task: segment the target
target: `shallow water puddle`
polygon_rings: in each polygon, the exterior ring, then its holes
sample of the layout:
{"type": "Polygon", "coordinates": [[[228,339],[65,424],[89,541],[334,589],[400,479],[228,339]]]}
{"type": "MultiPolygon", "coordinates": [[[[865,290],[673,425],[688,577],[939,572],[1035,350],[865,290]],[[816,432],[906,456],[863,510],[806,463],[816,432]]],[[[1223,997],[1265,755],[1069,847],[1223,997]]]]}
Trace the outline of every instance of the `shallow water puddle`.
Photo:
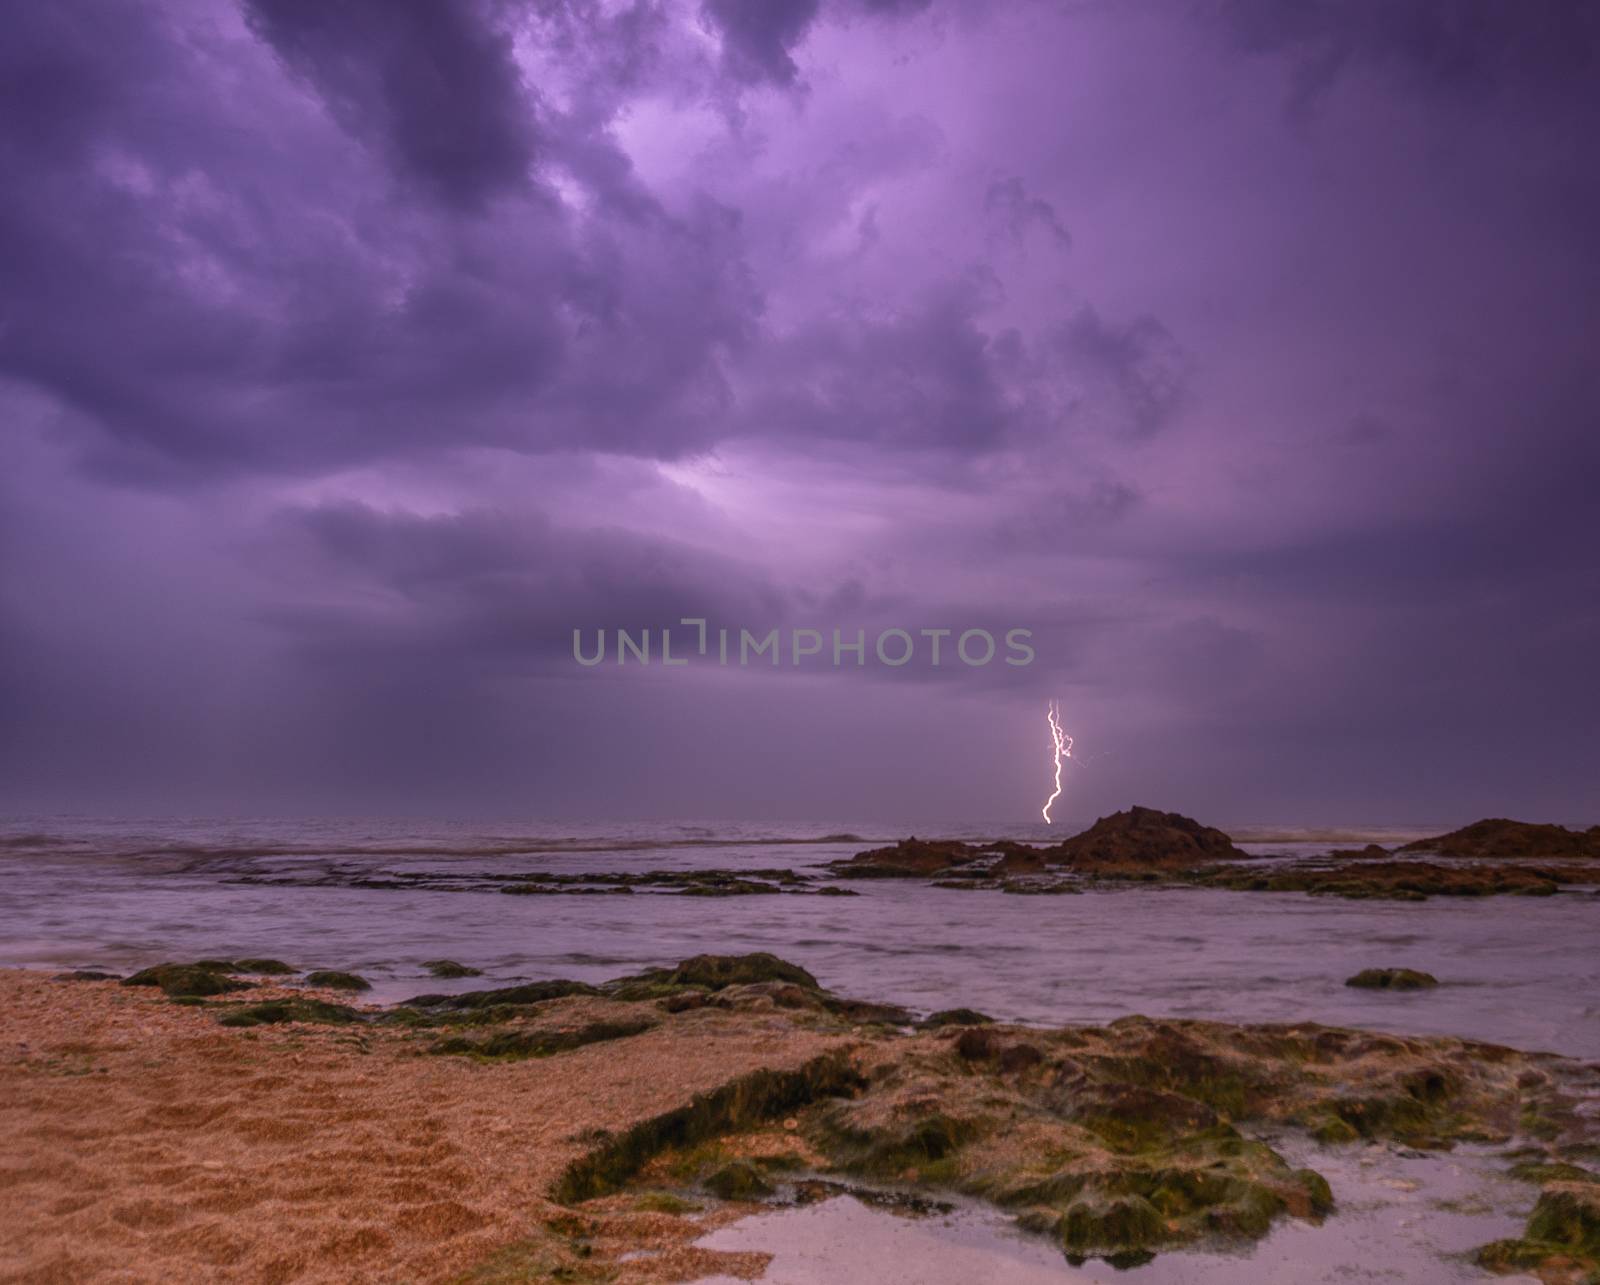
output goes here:
{"type": "MultiPolygon", "coordinates": [[[[1279,1139],[1273,1143],[1293,1165],[1312,1165],[1329,1180],[1339,1207],[1321,1226],[1286,1218],[1264,1240],[1242,1250],[1165,1252],[1144,1266],[1119,1271],[1098,1260],[1074,1268],[1046,1239],[1019,1234],[1002,1216],[977,1205],[963,1205],[948,1214],[915,1219],[868,1207],[851,1197],[756,1215],[704,1236],[696,1244],[715,1250],[769,1252],[775,1257],[762,1279],[767,1285],[837,1285],[841,1282],[905,1285],[1112,1285],[1305,1285],[1312,1282],[1389,1282],[1424,1285],[1495,1281],[1536,1285],[1529,1276],[1494,1277],[1470,1263],[1470,1251],[1489,1241],[1519,1232],[1537,1191],[1498,1172],[1501,1163],[1484,1149],[1433,1156],[1376,1146],[1358,1150],[1299,1149],[1279,1139]]],[[[699,1285],[736,1285],[732,1277],[706,1277],[699,1285]]]]}

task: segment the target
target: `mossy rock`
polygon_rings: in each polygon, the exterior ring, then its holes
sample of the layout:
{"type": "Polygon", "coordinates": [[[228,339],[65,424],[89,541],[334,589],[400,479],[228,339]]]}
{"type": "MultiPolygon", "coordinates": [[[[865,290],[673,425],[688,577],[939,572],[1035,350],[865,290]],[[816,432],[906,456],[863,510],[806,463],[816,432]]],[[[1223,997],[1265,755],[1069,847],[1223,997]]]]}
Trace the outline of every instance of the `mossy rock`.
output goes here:
{"type": "Polygon", "coordinates": [[[969,1008],[956,1008],[934,1012],[919,1024],[929,1029],[953,1026],[974,1026],[992,1024],[995,1019],[979,1011],[969,1008]]]}
{"type": "Polygon", "coordinates": [[[316,970],[306,974],[304,981],[308,986],[354,992],[371,990],[371,984],[364,978],[357,974],[335,970],[316,970]]]}
{"type": "Polygon", "coordinates": [[[468,966],[452,960],[441,959],[437,960],[424,961],[422,967],[436,978],[452,979],[482,976],[482,970],[468,966]]]}
{"type": "Polygon", "coordinates": [[[269,958],[247,958],[234,961],[233,971],[247,974],[264,975],[291,975],[299,970],[280,960],[269,958]]]}
{"type": "Polygon", "coordinates": [[[1439,984],[1436,978],[1425,972],[1404,968],[1376,968],[1363,970],[1345,981],[1346,987],[1383,990],[1410,991],[1435,987],[1439,984]]]}
{"type": "Polygon", "coordinates": [[[749,1201],[772,1195],[774,1190],[759,1168],[747,1160],[735,1160],[719,1168],[704,1180],[705,1188],[721,1199],[749,1201]]]}
{"type": "Polygon", "coordinates": [[[190,964],[165,963],[142,970],[122,980],[122,986],[157,986],[170,997],[203,997],[250,989],[250,983],[236,980],[223,971],[200,963],[190,964]]]}
{"type": "Polygon", "coordinates": [[[1116,1253],[1145,1250],[1167,1238],[1167,1227],[1162,1215],[1148,1200],[1138,1196],[1084,1194],[1075,1199],[1061,1216],[1057,1226],[1057,1232],[1064,1249],[1073,1254],[1116,1253]]]}
{"type": "Polygon", "coordinates": [[[347,1006],[314,999],[284,999],[240,1006],[222,1016],[218,1024],[229,1027],[248,1027],[296,1022],[323,1024],[348,1024],[362,1020],[362,1014],[347,1006]]]}
{"type": "Polygon", "coordinates": [[[95,969],[78,969],[54,975],[52,980],[61,981],[123,981],[123,975],[95,969]]]}
{"type": "Polygon", "coordinates": [[[683,961],[668,973],[666,980],[671,984],[700,986],[713,991],[732,985],[775,981],[791,983],[813,989],[820,989],[817,979],[806,970],[767,952],[757,952],[743,955],[699,955],[683,961]]]}
{"type": "Polygon", "coordinates": [[[451,1054],[510,1059],[550,1056],[595,1043],[634,1036],[651,1029],[656,1023],[650,1019],[640,1019],[590,1023],[582,1027],[566,1030],[532,1031],[519,1030],[499,1031],[478,1039],[463,1036],[451,1037],[436,1042],[428,1051],[438,1054],[451,1054]]]}
{"type": "Polygon", "coordinates": [[[469,1010],[518,1007],[538,1004],[553,999],[574,996],[595,996],[601,993],[598,988],[588,984],[564,979],[555,979],[512,986],[452,995],[442,994],[423,994],[405,1001],[405,1007],[469,1010]]]}
{"type": "Polygon", "coordinates": [[[1513,1178],[1541,1185],[1558,1182],[1600,1183],[1600,1176],[1574,1164],[1545,1160],[1527,1160],[1513,1165],[1508,1172],[1513,1178]]]}
{"type": "Polygon", "coordinates": [[[641,1212],[650,1212],[674,1215],[682,1215],[699,1212],[704,1206],[674,1194],[663,1192],[648,1192],[638,1197],[634,1203],[634,1208],[641,1212]]]}
{"type": "Polygon", "coordinates": [[[1307,1213],[1313,1217],[1320,1218],[1331,1212],[1335,1206],[1335,1202],[1331,1186],[1322,1175],[1309,1168],[1302,1168],[1294,1171],[1292,1177],[1304,1193],[1307,1213]]]}
{"type": "Polygon", "coordinates": [[[1546,1188],[1537,1201],[1522,1237],[1498,1241],[1479,1249],[1475,1259],[1481,1266],[1497,1272],[1532,1271],[1551,1281],[1600,1282],[1600,1186],[1592,1183],[1560,1183],[1546,1188]]]}
{"type": "Polygon", "coordinates": [[[1311,1135],[1317,1141],[1326,1145],[1345,1144],[1360,1141],[1361,1133],[1347,1121],[1336,1115],[1330,1115],[1311,1127],[1311,1135]]]}

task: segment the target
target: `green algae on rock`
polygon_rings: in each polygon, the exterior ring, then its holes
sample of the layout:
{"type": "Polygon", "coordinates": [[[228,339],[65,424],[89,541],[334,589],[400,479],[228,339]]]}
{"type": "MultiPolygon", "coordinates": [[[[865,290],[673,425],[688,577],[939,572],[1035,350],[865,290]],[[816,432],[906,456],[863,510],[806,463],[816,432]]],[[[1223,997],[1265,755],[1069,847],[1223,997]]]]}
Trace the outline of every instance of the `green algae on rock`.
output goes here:
{"type": "Polygon", "coordinates": [[[1563,1092],[1563,1062],[1445,1036],[1413,1039],[1306,1024],[1246,1026],[1131,1017],[1098,1028],[1034,1029],[981,1022],[943,1022],[911,1034],[856,1027],[858,1043],[803,1075],[743,1077],[688,1108],[655,1118],[603,1143],[568,1172],[556,1198],[576,1202],[615,1189],[663,1152],[685,1154],[667,1170],[702,1183],[739,1159],[738,1136],[767,1137],[775,1114],[792,1114],[783,1136],[804,1142],[813,1171],[976,1197],[1010,1212],[1021,1228],[1053,1237],[1071,1259],[1098,1256],[1125,1267],[1164,1249],[1202,1242],[1258,1240],[1282,1217],[1319,1219],[1334,1208],[1330,1186],[1312,1169],[1292,1167],[1269,1143],[1244,1131],[1299,1129],[1330,1142],[1365,1139],[1444,1149],[1462,1140],[1507,1142],[1533,1121],[1550,1135],[1571,1133],[1579,1117],[1563,1092]]]}
{"type": "Polygon", "coordinates": [[[232,1007],[218,1019],[221,1025],[231,1027],[247,1027],[295,1022],[317,1024],[348,1024],[363,1020],[363,1013],[350,1007],[310,998],[272,1000],[232,1007]]]}
{"type": "Polygon", "coordinates": [[[543,1057],[572,1050],[590,1044],[634,1036],[651,1029],[658,1023],[648,1018],[628,1019],[590,1022],[577,1027],[545,1029],[511,1029],[498,1031],[482,1037],[454,1036],[436,1041],[428,1051],[438,1054],[453,1054],[505,1059],[543,1057]]]}
{"type": "Polygon", "coordinates": [[[931,1030],[946,1026],[973,1026],[990,1024],[995,1020],[987,1015],[969,1008],[956,1008],[937,1011],[925,1018],[920,1025],[931,1030]]]}
{"type": "Polygon", "coordinates": [[[478,1010],[535,1005],[553,999],[577,995],[592,996],[600,994],[599,988],[586,983],[560,979],[554,979],[486,990],[466,992],[454,995],[438,994],[419,995],[404,1002],[408,1007],[462,1010],[478,1010]]]}
{"type": "Polygon", "coordinates": [[[1523,1236],[1494,1242],[1478,1250],[1475,1260],[1482,1266],[1496,1272],[1531,1271],[1551,1285],[1593,1285],[1600,1280],[1600,1183],[1560,1181],[1546,1185],[1532,1211],[1523,1236]]]}
{"type": "Polygon", "coordinates": [[[773,1194],[774,1188],[760,1168],[748,1160],[739,1159],[731,1161],[717,1169],[704,1180],[705,1188],[720,1199],[732,1201],[756,1199],[773,1194]]]}
{"type": "Polygon", "coordinates": [[[435,977],[446,979],[455,979],[482,976],[482,970],[462,964],[453,960],[441,959],[422,962],[422,967],[435,977]]]}
{"type": "Polygon", "coordinates": [[[203,997],[250,989],[250,984],[235,979],[209,962],[187,964],[165,963],[141,970],[122,980],[124,986],[157,986],[167,995],[173,997],[203,997]]]}
{"type": "Polygon", "coordinates": [[[364,978],[357,974],[335,970],[315,970],[305,975],[304,981],[308,986],[356,992],[370,990],[372,985],[364,978]]]}
{"type": "Polygon", "coordinates": [[[1406,991],[1425,989],[1439,986],[1438,980],[1429,973],[1406,968],[1369,968],[1361,971],[1345,980],[1344,985],[1353,988],[1406,991]]]}
{"type": "Polygon", "coordinates": [[[631,999],[661,998],[691,987],[713,992],[737,985],[778,982],[820,991],[818,980],[806,970],[765,951],[741,955],[698,955],[682,961],[676,967],[651,969],[607,984],[605,992],[616,998],[631,999]]]}
{"type": "Polygon", "coordinates": [[[271,958],[247,958],[234,961],[232,971],[246,974],[263,975],[291,975],[299,971],[283,961],[271,958]]]}

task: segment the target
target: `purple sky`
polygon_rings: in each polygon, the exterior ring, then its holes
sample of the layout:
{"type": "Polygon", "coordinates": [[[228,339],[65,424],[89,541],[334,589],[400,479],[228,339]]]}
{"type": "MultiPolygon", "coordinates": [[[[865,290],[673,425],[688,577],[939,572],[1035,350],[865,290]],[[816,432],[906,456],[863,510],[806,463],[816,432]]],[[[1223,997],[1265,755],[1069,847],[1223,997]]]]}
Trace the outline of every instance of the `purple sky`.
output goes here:
{"type": "Polygon", "coordinates": [[[1081,757],[1056,813],[1070,821],[1140,801],[1223,822],[1457,821],[1488,814],[1600,821],[1600,504],[1600,20],[1587,0],[1082,0],[811,0],[143,3],[13,5],[0,38],[0,798],[7,811],[295,812],[1029,821],[1049,788],[1045,700],[1058,696],[1081,757]],[[570,630],[667,625],[686,615],[743,628],[1032,627],[1034,665],[785,672],[576,666],[570,630]]]}

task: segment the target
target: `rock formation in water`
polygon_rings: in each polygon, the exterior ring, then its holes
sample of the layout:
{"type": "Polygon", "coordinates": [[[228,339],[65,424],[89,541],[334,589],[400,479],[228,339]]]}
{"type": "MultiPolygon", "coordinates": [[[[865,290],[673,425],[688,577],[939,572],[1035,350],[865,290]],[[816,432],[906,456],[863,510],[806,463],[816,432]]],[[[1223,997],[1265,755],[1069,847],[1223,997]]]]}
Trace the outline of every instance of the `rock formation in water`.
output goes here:
{"type": "Polygon", "coordinates": [[[1600,858],[1600,824],[1585,830],[1570,830],[1560,825],[1522,822],[1503,818],[1492,818],[1482,820],[1447,834],[1406,844],[1399,852],[1429,852],[1447,856],[1482,858],[1600,858]]]}
{"type": "Polygon", "coordinates": [[[953,875],[993,881],[1079,868],[1099,874],[1150,869],[1172,870],[1249,857],[1223,832],[1182,815],[1136,806],[1100,819],[1087,830],[1060,843],[1043,848],[1008,840],[984,844],[906,838],[891,846],[868,850],[831,865],[832,872],[842,878],[927,878],[953,875]]]}
{"type": "Polygon", "coordinates": [[[1099,819],[1088,830],[1042,851],[1045,859],[1051,865],[1088,866],[1110,866],[1119,865],[1185,867],[1216,861],[1245,859],[1250,855],[1236,847],[1226,833],[1182,815],[1136,806],[1099,819]]]}

